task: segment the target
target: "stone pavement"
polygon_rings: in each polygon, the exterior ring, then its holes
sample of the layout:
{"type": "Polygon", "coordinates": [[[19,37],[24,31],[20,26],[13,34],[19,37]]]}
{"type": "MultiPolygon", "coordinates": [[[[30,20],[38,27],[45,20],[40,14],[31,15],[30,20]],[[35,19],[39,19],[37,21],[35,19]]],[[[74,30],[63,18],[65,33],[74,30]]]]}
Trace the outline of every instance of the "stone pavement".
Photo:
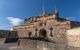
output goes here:
{"type": "Polygon", "coordinates": [[[0,44],[0,50],[39,50],[35,48],[34,48],[29,47],[31,48],[27,47],[22,46],[24,47],[20,46],[22,47],[16,45],[16,43],[8,43],[4,44],[0,44]]]}

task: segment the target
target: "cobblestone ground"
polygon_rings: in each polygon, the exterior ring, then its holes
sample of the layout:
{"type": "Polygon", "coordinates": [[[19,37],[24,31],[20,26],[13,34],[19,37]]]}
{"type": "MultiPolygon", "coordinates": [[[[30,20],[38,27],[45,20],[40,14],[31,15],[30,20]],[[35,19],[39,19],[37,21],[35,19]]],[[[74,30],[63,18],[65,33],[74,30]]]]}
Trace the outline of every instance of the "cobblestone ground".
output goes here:
{"type": "Polygon", "coordinates": [[[32,48],[20,47],[18,46],[17,48],[16,45],[17,47],[16,43],[7,43],[5,44],[0,44],[0,50],[37,50],[39,49],[32,48]]]}

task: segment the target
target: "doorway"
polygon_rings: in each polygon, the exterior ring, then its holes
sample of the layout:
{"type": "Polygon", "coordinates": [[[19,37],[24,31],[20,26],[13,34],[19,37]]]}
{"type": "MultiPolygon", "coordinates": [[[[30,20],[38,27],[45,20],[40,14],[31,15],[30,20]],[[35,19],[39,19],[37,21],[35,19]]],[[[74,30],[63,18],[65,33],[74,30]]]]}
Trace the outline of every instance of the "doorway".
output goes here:
{"type": "Polygon", "coordinates": [[[47,31],[45,29],[41,29],[39,32],[39,37],[44,38],[48,37],[47,36],[47,31]]]}

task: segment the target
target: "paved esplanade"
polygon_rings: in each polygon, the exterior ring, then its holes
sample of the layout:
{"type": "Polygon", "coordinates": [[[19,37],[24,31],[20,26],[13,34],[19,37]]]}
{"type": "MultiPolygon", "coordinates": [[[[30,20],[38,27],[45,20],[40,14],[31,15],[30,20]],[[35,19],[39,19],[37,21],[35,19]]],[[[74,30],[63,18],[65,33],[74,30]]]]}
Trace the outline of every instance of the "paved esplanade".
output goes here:
{"type": "Polygon", "coordinates": [[[29,48],[23,47],[25,48],[21,47],[17,47],[16,44],[17,43],[8,43],[4,44],[0,44],[0,50],[38,50],[34,48],[29,48]]]}

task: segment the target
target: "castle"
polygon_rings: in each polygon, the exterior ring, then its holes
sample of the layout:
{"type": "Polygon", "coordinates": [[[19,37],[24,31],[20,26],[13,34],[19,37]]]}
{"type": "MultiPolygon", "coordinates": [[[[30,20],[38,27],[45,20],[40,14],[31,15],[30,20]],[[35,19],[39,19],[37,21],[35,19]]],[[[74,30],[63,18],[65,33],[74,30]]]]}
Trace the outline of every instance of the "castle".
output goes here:
{"type": "MultiPolygon", "coordinates": [[[[19,37],[21,42],[24,42],[23,41],[24,40],[21,41],[21,39],[24,39],[26,40],[26,38],[32,38],[30,39],[34,38],[32,39],[38,39],[47,40],[54,43],[54,44],[50,46],[54,46],[54,45],[57,47],[54,47],[54,50],[68,50],[66,49],[71,50],[73,50],[73,48],[69,47],[68,43],[69,44],[71,44],[71,45],[69,45],[74,47],[74,43],[75,42],[69,40],[69,38],[66,37],[70,37],[66,35],[69,33],[71,33],[71,31],[69,30],[75,29],[79,27],[80,27],[80,22],[72,21],[62,18],[59,17],[59,13],[56,9],[53,14],[51,14],[45,13],[40,16],[35,16],[28,19],[25,19],[24,21],[24,25],[20,26],[14,26],[13,29],[15,31],[17,31],[19,37]],[[71,41],[72,42],[73,42],[73,45],[72,44],[71,41]]],[[[75,50],[77,50],[76,46],[74,49],[75,50]]],[[[74,40],[74,38],[70,39],[72,40],[74,40]]],[[[80,32],[80,31],[78,32],[79,34],[80,32]]],[[[75,38],[77,37],[75,36],[74,36],[75,38]]],[[[28,42],[25,42],[25,44],[26,43],[28,42]]]]}

